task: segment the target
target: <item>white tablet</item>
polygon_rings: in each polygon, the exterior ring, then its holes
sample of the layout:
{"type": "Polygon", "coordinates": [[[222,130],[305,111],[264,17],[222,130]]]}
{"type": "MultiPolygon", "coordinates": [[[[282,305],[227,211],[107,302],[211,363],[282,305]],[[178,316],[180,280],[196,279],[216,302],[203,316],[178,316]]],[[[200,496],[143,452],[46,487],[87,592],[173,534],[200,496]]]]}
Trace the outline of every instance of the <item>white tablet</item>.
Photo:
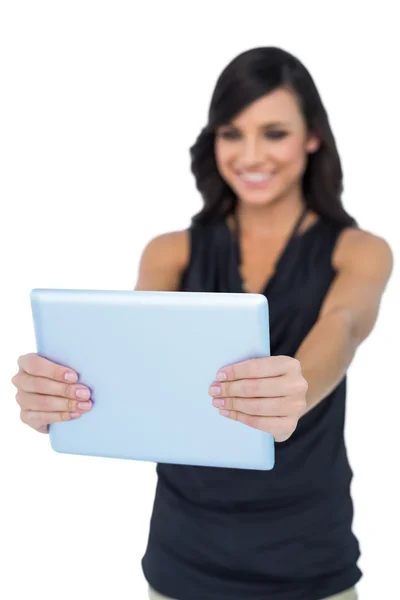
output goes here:
{"type": "Polygon", "coordinates": [[[35,289],[31,293],[31,303],[38,355],[73,369],[79,374],[79,381],[92,390],[93,409],[78,419],[50,425],[51,446],[56,452],[103,457],[149,461],[161,463],[247,469],[270,470],[274,464],[274,440],[272,435],[220,416],[207,392],[220,368],[233,363],[270,354],[268,304],[264,295],[252,294],[35,289]]]}

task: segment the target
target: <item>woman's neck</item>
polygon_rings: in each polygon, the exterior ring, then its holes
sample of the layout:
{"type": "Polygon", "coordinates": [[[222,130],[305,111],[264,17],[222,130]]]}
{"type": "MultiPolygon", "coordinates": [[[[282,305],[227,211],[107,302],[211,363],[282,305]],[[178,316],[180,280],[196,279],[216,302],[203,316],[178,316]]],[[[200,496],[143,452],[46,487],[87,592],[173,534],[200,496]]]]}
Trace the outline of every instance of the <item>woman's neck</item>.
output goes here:
{"type": "Polygon", "coordinates": [[[294,225],[306,207],[304,200],[299,197],[290,197],[292,198],[282,199],[269,205],[263,206],[253,206],[239,201],[236,209],[241,231],[244,236],[257,238],[266,237],[284,236],[294,225]]]}

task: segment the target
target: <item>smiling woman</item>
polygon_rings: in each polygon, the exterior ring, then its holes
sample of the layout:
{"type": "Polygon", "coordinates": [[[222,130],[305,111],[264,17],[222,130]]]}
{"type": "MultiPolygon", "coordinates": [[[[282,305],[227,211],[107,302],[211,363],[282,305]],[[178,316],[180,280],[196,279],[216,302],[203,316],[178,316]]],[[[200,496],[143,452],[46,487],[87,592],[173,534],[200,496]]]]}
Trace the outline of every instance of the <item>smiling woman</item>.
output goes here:
{"type": "MultiPolygon", "coordinates": [[[[392,268],[392,253],[385,240],[360,229],[341,203],[342,173],[340,160],[325,108],[309,72],[295,57],[277,48],[258,48],[239,55],[221,74],[212,97],[208,122],[191,149],[192,171],[204,203],[188,230],[160,235],[149,243],[143,252],[136,289],[240,293],[244,291],[264,293],[269,301],[271,357],[221,367],[208,391],[220,416],[273,434],[277,442],[275,468],[269,472],[162,464],[157,467],[158,481],[147,549],[142,564],[152,598],[172,598],[176,600],[291,600],[354,599],[361,574],[358,564],[361,549],[352,529],[353,505],[350,490],[353,475],[345,447],[346,373],[359,345],[372,331],[392,268]]],[[[47,431],[49,423],[79,417],[92,407],[89,397],[78,401],[78,391],[86,386],[65,383],[68,366],[58,366],[30,354],[19,359],[19,373],[13,378],[23,421],[39,431],[47,431]]]]}
{"type": "MultiPolygon", "coordinates": [[[[158,465],[158,483],[148,546],[143,562],[144,572],[153,589],[175,599],[211,600],[257,598],[320,600],[327,597],[344,600],[356,598],[355,586],[360,578],[358,541],[352,531],[353,508],[350,493],[352,475],[343,438],[346,392],[346,372],[358,345],[372,329],[392,265],[391,251],[385,241],[359,229],[341,201],[342,173],[340,159],[325,109],[310,74],[296,58],[277,48],[259,48],[240,55],[221,74],[212,97],[208,122],[191,150],[192,171],[205,204],[188,231],[179,233],[182,246],[185,239],[189,252],[177,274],[179,288],[187,291],[262,292],[269,298],[272,357],[225,367],[208,390],[220,415],[272,433],[281,443],[276,446],[276,468],[267,474],[167,465],[158,465]]],[[[157,237],[144,252],[143,259],[156,248],[165,261],[164,241],[157,237]]],[[[157,285],[157,276],[151,282],[145,267],[140,272],[138,285],[157,285]]]]}

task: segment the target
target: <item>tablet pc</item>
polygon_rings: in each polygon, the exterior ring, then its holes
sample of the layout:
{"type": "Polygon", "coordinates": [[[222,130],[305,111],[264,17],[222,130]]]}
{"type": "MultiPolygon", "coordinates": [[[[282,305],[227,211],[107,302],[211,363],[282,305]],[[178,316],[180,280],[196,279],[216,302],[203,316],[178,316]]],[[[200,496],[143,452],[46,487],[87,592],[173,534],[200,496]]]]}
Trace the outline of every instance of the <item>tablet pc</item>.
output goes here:
{"type": "Polygon", "coordinates": [[[71,368],[79,374],[79,382],[91,388],[93,409],[76,420],[52,424],[49,429],[51,448],[61,453],[199,466],[268,470],[274,466],[274,440],[272,435],[220,416],[207,392],[220,368],[233,363],[270,354],[269,322],[267,298],[259,294],[36,289],[31,292],[32,314],[38,355],[71,368]]]}

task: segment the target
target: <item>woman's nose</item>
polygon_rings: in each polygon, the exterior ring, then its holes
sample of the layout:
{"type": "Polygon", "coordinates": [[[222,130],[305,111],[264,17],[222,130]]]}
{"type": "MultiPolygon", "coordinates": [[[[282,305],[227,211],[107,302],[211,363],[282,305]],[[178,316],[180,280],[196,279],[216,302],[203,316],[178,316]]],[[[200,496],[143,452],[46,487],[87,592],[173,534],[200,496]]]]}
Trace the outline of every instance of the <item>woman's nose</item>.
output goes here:
{"type": "Polygon", "coordinates": [[[243,141],[241,152],[241,158],[242,166],[246,168],[253,168],[260,165],[263,161],[263,151],[261,145],[258,140],[254,139],[248,139],[243,141]]]}

